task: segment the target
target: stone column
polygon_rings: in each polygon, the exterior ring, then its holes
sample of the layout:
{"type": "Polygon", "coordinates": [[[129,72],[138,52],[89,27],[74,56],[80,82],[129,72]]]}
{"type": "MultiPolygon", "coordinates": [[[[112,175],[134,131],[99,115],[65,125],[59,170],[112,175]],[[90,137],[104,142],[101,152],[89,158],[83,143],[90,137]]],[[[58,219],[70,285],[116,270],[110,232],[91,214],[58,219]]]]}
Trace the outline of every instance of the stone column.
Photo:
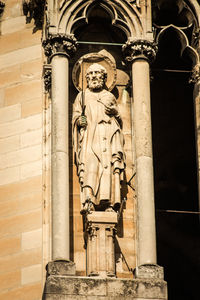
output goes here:
{"type": "Polygon", "coordinates": [[[51,121],[52,125],[52,138],[51,161],[52,211],[52,260],[70,260],[70,249],[69,206],[69,145],[68,139],[69,135],[68,129],[69,119],[68,109],[69,101],[69,93],[68,89],[69,81],[69,62],[68,60],[70,56],[76,49],[76,41],[73,36],[57,34],[58,35],[51,35],[43,44],[48,61],[51,65],[51,88],[52,110],[52,117],[51,121]]]}
{"type": "Polygon", "coordinates": [[[200,126],[200,64],[197,64],[193,69],[192,75],[189,82],[194,84],[194,90],[193,94],[194,102],[195,116],[195,120],[196,142],[197,159],[198,169],[198,173],[197,171],[198,177],[198,184],[199,202],[199,212],[200,210],[200,128],[199,130],[200,126]]]}
{"type": "Polygon", "coordinates": [[[145,40],[137,40],[133,41],[129,41],[124,45],[123,50],[127,61],[132,63],[132,76],[133,80],[132,84],[133,92],[133,105],[134,117],[133,121],[136,164],[137,192],[138,226],[137,266],[146,265],[152,265],[156,264],[156,241],[155,218],[154,195],[153,163],[152,150],[151,118],[150,93],[150,77],[149,64],[151,60],[155,58],[157,47],[149,41],[145,40]]]}

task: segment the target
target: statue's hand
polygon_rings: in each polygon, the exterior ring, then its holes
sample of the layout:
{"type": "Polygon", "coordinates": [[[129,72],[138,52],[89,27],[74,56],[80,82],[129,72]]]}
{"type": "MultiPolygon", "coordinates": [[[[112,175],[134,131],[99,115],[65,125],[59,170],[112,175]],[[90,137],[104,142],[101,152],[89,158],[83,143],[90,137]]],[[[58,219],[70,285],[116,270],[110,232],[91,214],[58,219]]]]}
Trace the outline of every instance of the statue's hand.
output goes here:
{"type": "Polygon", "coordinates": [[[88,127],[87,126],[87,117],[83,115],[81,115],[78,119],[77,123],[79,127],[84,128],[88,127]]]}
{"type": "Polygon", "coordinates": [[[114,106],[106,106],[105,109],[105,113],[111,116],[115,116],[118,115],[118,111],[117,107],[113,105],[114,106]]]}

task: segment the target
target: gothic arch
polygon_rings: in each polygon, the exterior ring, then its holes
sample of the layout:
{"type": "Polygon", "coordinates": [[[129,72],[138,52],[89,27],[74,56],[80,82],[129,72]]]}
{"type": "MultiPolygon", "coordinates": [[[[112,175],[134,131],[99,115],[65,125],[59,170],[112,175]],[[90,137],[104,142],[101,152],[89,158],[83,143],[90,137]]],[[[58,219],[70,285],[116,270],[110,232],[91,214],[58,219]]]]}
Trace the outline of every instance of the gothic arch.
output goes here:
{"type": "Polygon", "coordinates": [[[188,39],[186,35],[181,29],[176,26],[172,25],[168,25],[160,31],[156,39],[156,42],[160,42],[164,36],[164,35],[169,34],[173,32],[177,37],[177,38],[181,44],[181,57],[188,55],[190,58],[192,62],[193,67],[197,64],[199,63],[199,56],[197,52],[194,48],[189,45],[189,43],[188,39]]]}
{"type": "Polygon", "coordinates": [[[157,5],[160,10],[167,10],[171,8],[172,11],[176,11],[178,15],[185,7],[189,14],[190,13],[195,14],[196,20],[197,18],[198,23],[200,23],[200,8],[197,0],[157,0],[157,5]]]}
{"type": "Polygon", "coordinates": [[[143,32],[143,28],[140,17],[140,13],[138,9],[125,0],[117,1],[105,1],[107,0],[99,1],[93,1],[89,0],[85,1],[77,0],[79,1],[65,1],[60,8],[58,23],[58,29],[59,33],[73,34],[76,29],[80,26],[88,23],[88,18],[91,12],[95,7],[99,7],[107,12],[109,15],[113,26],[115,26],[122,30],[126,35],[127,39],[131,37],[137,38],[141,37],[143,32]]]}

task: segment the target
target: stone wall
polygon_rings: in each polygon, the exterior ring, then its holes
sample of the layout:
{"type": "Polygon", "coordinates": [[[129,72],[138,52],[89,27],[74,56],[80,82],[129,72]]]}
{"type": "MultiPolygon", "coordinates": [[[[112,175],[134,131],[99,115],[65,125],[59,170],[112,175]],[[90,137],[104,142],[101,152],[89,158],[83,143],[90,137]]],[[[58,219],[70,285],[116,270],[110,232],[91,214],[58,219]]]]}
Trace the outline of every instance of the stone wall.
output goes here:
{"type": "Polygon", "coordinates": [[[21,299],[37,300],[41,299],[42,289],[43,258],[42,237],[42,205],[43,201],[42,174],[42,149],[43,95],[41,78],[42,72],[41,30],[33,33],[33,23],[26,24],[26,19],[22,13],[22,0],[10,0],[5,3],[4,13],[1,18],[0,29],[1,33],[0,38],[0,283],[0,299],[21,299]]]}

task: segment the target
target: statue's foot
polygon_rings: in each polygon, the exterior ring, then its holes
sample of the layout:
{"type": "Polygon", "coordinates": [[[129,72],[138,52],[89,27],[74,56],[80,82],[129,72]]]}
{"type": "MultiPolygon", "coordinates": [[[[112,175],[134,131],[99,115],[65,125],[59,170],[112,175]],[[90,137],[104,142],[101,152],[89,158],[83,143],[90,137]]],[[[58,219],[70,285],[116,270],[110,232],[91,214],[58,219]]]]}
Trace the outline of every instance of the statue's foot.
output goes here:
{"type": "Polygon", "coordinates": [[[112,206],[110,206],[104,210],[107,212],[115,212],[115,211],[112,206]]]}
{"type": "Polygon", "coordinates": [[[121,204],[119,203],[115,203],[113,207],[114,211],[117,212],[120,210],[121,204]]]}
{"type": "Polygon", "coordinates": [[[85,215],[87,212],[87,210],[84,206],[80,211],[81,216],[82,215],[85,215]]]}
{"type": "Polygon", "coordinates": [[[87,213],[92,213],[90,212],[95,210],[95,209],[93,204],[91,200],[90,199],[86,200],[86,201],[83,205],[83,207],[80,212],[81,215],[83,215],[87,213]]]}

